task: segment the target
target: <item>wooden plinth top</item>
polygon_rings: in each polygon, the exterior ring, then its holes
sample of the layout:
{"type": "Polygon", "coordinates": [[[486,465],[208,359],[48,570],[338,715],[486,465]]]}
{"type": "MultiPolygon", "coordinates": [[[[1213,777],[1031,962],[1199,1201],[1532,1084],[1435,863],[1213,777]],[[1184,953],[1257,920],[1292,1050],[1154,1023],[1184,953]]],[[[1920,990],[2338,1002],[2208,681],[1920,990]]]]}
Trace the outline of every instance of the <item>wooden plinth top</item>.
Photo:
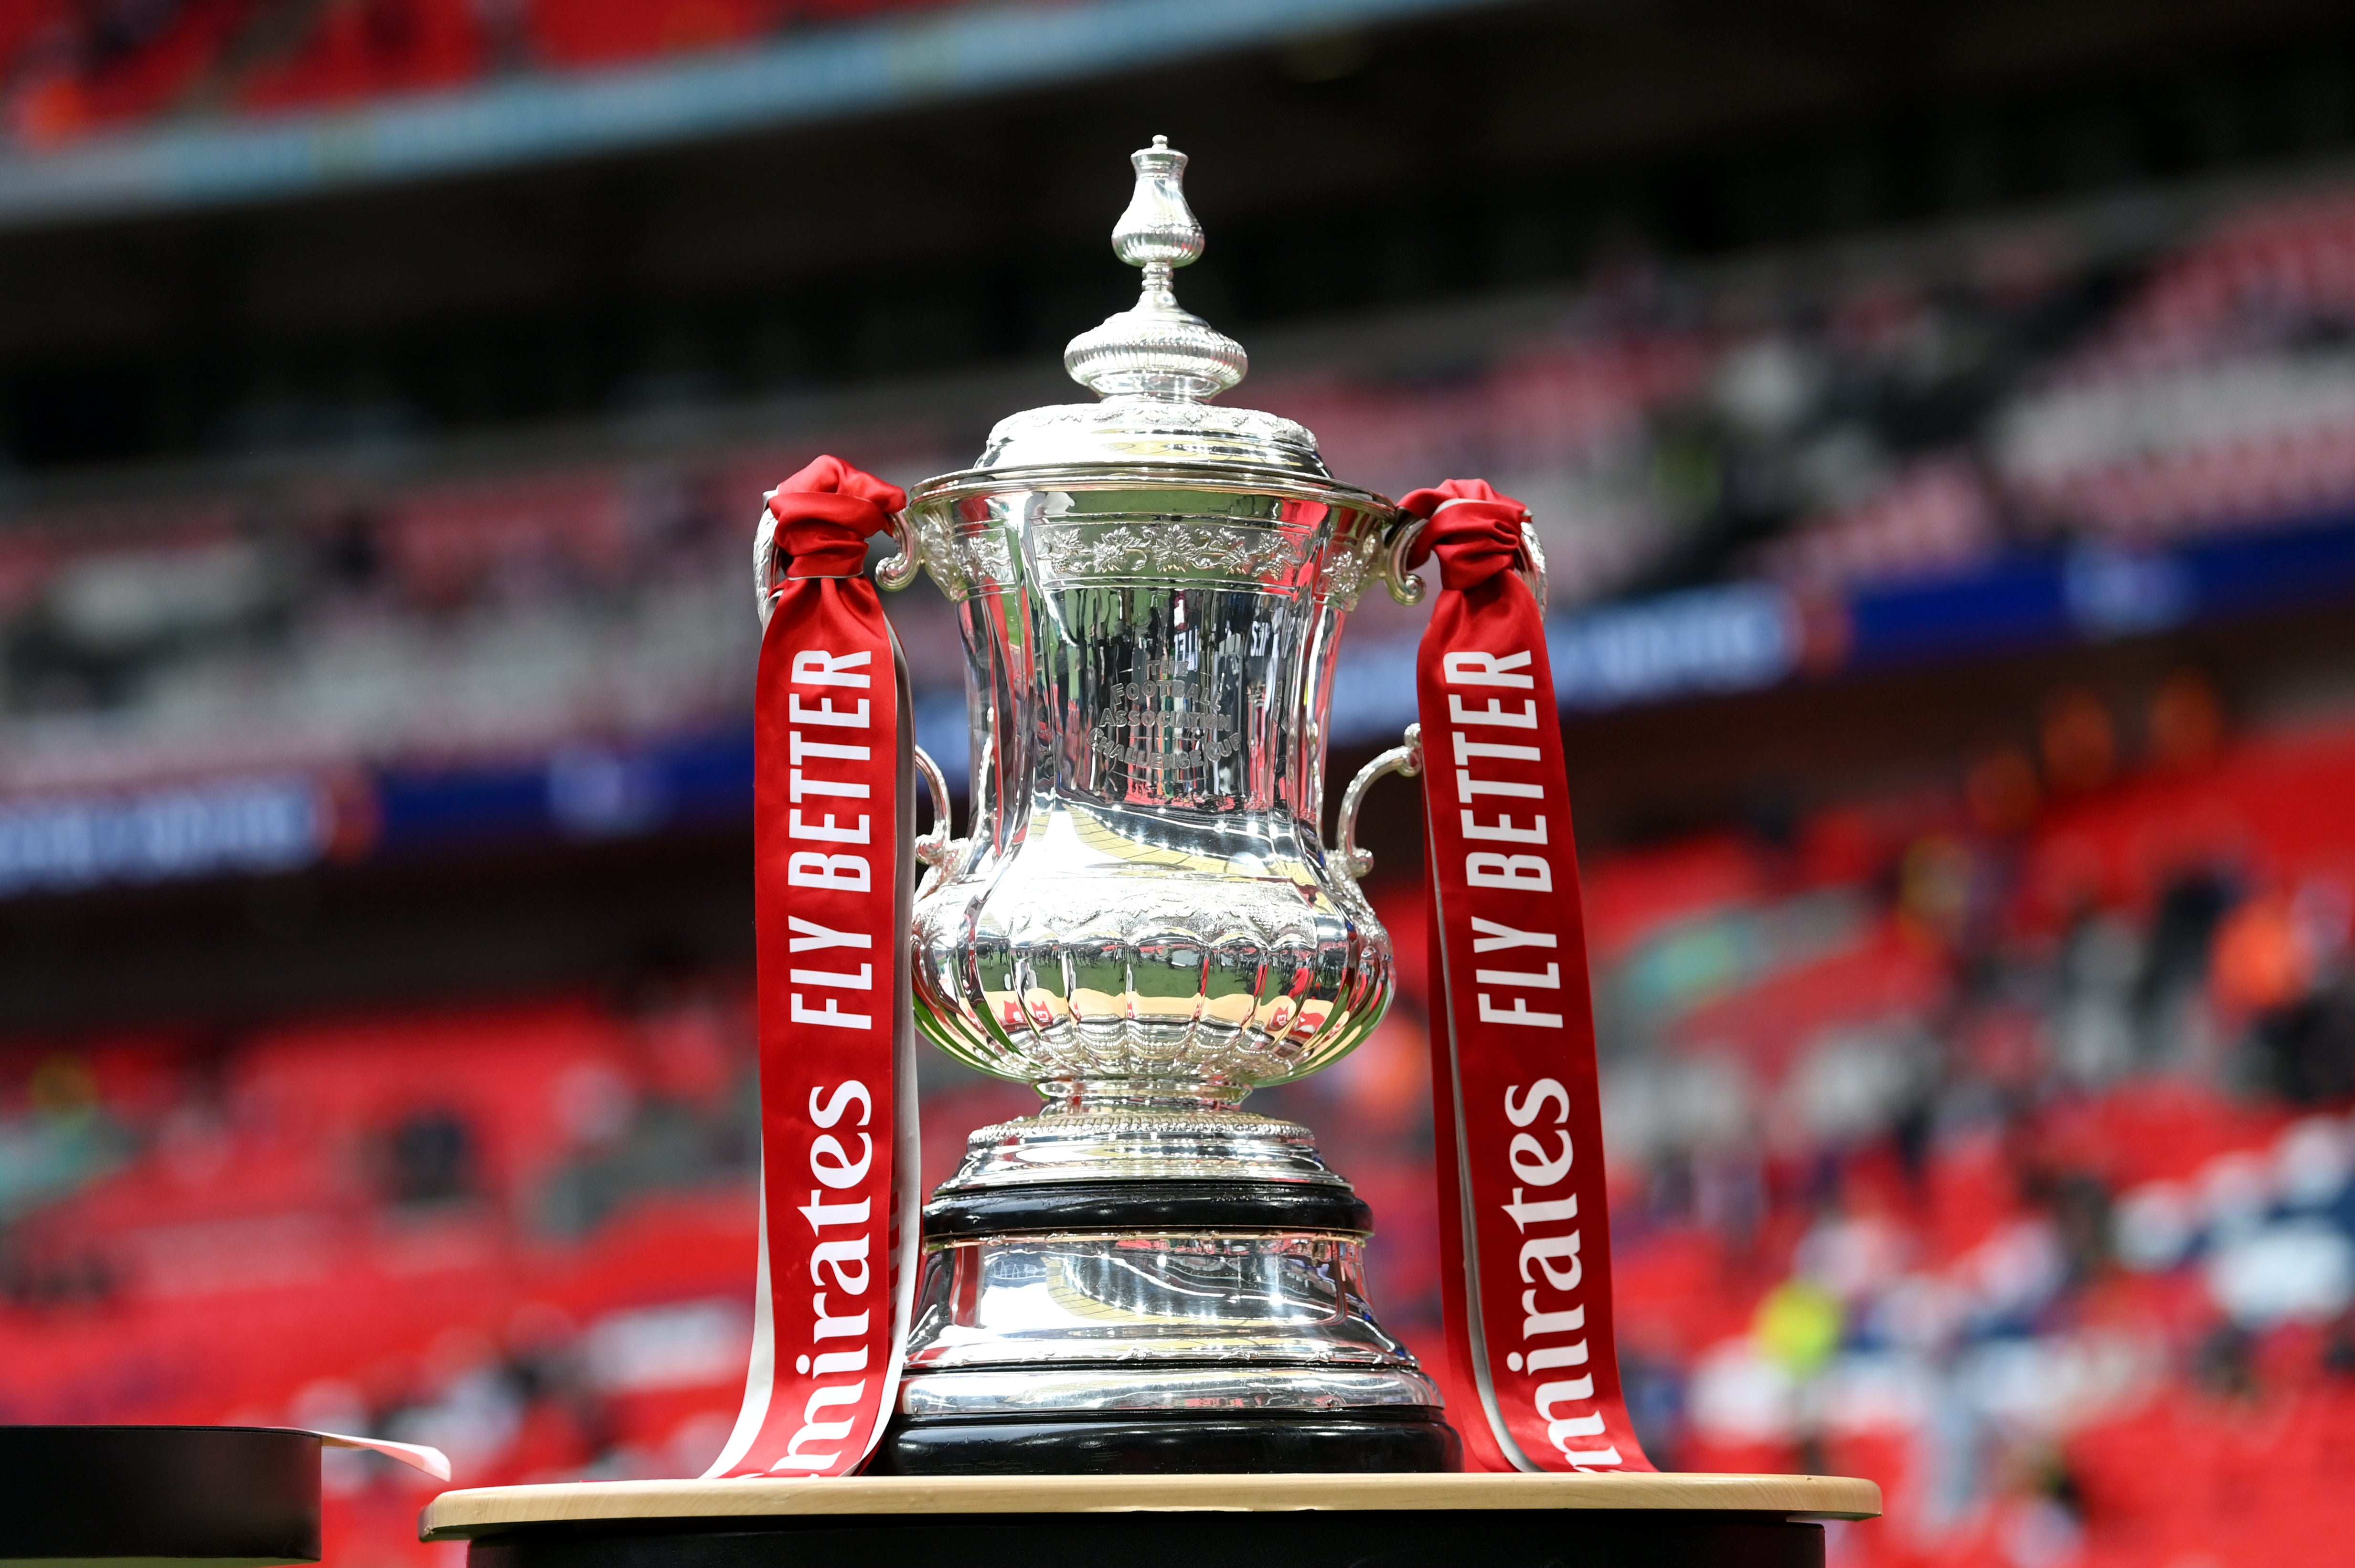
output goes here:
{"type": "Polygon", "coordinates": [[[420,1525],[422,1540],[447,1542],[529,1525],[575,1521],[822,1516],[1036,1514],[1097,1512],[1503,1510],[1724,1510],[1771,1513],[1791,1518],[1858,1520],[1877,1517],[1882,1505],[1879,1487],[1865,1478],[1789,1475],[1594,1473],[1562,1475],[1514,1474],[999,1477],[611,1481],[463,1489],[443,1493],[425,1508],[420,1525]]]}

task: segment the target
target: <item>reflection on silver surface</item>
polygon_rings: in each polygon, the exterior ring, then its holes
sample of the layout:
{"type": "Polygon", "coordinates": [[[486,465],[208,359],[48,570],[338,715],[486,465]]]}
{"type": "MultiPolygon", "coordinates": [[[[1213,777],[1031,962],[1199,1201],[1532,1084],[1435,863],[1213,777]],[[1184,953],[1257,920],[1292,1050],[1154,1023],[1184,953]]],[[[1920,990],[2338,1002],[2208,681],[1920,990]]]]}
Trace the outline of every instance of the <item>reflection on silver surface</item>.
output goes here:
{"type": "Polygon", "coordinates": [[[1366,1310],[1363,1243],[1355,1237],[1302,1233],[1299,1236],[994,1236],[941,1245],[925,1255],[907,1357],[909,1372],[1086,1363],[1257,1363],[1415,1371],[1415,1360],[1366,1310]]]}
{"type": "Polygon", "coordinates": [[[972,585],[964,597],[977,799],[974,832],[916,911],[916,997],[928,1033],[949,1052],[985,1070],[1040,1084],[1066,1106],[1234,1105],[1253,1086],[1301,1075],[1341,1055],[1378,1022],[1391,991],[1388,938],[1320,841],[1323,720],[1341,610],[1319,587],[1331,556],[1357,548],[1368,514],[1319,504],[1313,522],[1242,524],[1209,508],[1222,500],[1286,510],[1274,499],[1166,491],[970,496],[958,510],[1008,524],[1002,561],[1013,580],[972,585]]]}
{"type": "Polygon", "coordinates": [[[938,1191],[954,1193],[988,1188],[1086,1180],[1140,1179],[1279,1181],[1347,1188],[1347,1181],[1324,1163],[1306,1128],[1236,1110],[1123,1107],[1060,1111],[984,1128],[970,1135],[965,1162],[938,1191]]]}
{"type": "Polygon", "coordinates": [[[915,1416],[1008,1416],[1129,1412],[1311,1411],[1377,1407],[1439,1407],[1441,1399],[1429,1379],[1417,1371],[1319,1368],[1167,1368],[1054,1367],[1007,1372],[956,1372],[907,1377],[900,1385],[900,1410],[915,1416]]]}

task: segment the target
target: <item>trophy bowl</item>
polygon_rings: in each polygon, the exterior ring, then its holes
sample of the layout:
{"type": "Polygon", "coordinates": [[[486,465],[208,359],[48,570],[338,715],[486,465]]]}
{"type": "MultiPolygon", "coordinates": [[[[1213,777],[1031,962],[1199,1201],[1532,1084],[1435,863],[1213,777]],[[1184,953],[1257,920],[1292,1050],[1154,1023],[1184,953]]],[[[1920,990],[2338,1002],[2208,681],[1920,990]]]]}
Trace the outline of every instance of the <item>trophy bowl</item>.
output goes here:
{"type": "Polygon", "coordinates": [[[1318,832],[1326,712],[1337,634],[1391,513],[1378,498],[1304,477],[1203,473],[1182,487],[1175,478],[1032,473],[936,480],[911,501],[928,559],[951,558],[967,650],[975,804],[971,832],[916,906],[917,999],[925,1029],[948,1052],[985,1071],[1040,1084],[1060,1106],[1229,1108],[1254,1087],[1299,1076],[1337,1059],[1378,1022],[1391,994],[1389,940],[1347,873],[1327,857],[1318,832]]]}

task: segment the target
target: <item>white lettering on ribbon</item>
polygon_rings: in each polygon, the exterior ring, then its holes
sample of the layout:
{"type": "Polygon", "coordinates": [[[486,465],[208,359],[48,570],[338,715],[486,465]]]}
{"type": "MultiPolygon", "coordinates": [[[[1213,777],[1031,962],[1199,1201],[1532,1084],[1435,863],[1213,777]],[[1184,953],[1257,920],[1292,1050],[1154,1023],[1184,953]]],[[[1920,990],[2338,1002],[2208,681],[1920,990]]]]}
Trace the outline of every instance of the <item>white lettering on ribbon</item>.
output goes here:
{"type": "MultiPolygon", "coordinates": [[[[816,1185],[799,1212],[810,1228],[806,1277],[812,1288],[808,1346],[794,1349],[794,1370],[813,1382],[796,1429],[770,1467],[773,1471],[822,1471],[837,1464],[868,1386],[875,1258],[889,1252],[871,1198],[836,1202],[831,1195],[859,1187],[868,1179],[874,1154],[874,1093],[863,1080],[850,1078],[808,1087],[808,1121],[817,1130],[805,1150],[806,1171],[816,1185]],[[862,1341],[850,1349],[821,1349],[828,1340],[862,1341]]],[[[879,1026],[875,1012],[847,1012],[837,992],[873,992],[874,960],[850,962],[831,953],[889,951],[891,932],[838,928],[796,916],[788,918],[793,956],[829,954],[788,969],[793,1022],[866,1032],[879,1026]]],[[[810,705],[795,691],[787,705],[791,797],[863,800],[870,795],[866,781],[827,777],[830,763],[871,763],[871,747],[805,733],[865,729],[869,726],[870,700],[819,696],[810,705]]],[[[788,886],[866,894],[873,885],[869,858],[850,849],[792,851],[787,864],[788,886]]],[[[868,689],[869,652],[838,655],[817,648],[794,653],[790,679],[794,685],[868,689]]],[[[788,816],[787,837],[837,845],[867,845],[872,833],[869,816],[858,814],[855,828],[815,809],[807,821],[798,810],[788,816]]],[[[880,1027],[890,1028],[888,1006],[880,1027]]]]}
{"type": "MultiPolygon", "coordinates": [[[[1555,1077],[1507,1088],[1503,1110],[1515,1133],[1502,1153],[1518,1184],[1502,1208],[1523,1238],[1518,1259],[1522,1318],[1520,1346],[1503,1358],[1515,1373],[1535,1374],[1585,1367],[1589,1359],[1576,1193],[1548,1194],[1569,1181],[1575,1155],[1568,1129],[1571,1094],[1555,1077]]],[[[1553,845],[1545,815],[1531,813],[1520,821],[1488,801],[1545,799],[1542,751],[1536,746],[1472,739],[1459,730],[1451,738],[1463,838],[1524,848],[1465,851],[1463,874],[1469,888],[1523,895],[1550,893],[1554,887],[1553,845]],[[1515,763],[1528,765],[1532,777],[1512,778],[1515,763]]],[[[1531,1005],[1563,989],[1561,961],[1519,958],[1517,951],[1560,949],[1560,933],[1520,928],[1477,914],[1469,916],[1477,955],[1516,952],[1516,959],[1475,969],[1476,1016],[1484,1022],[1552,1030],[1564,1028],[1564,1014],[1531,1005]]],[[[1617,1448],[1577,1446],[1606,1431],[1590,1372],[1539,1382],[1529,1394],[1549,1439],[1572,1467],[1612,1467],[1623,1463],[1617,1448]]],[[[1531,653],[1527,650],[1502,654],[1450,651],[1441,661],[1447,686],[1532,688],[1531,653]]],[[[1529,730],[1540,722],[1534,696],[1513,708],[1504,697],[1474,698],[1449,694],[1449,717],[1458,725],[1529,730]]],[[[1474,1150],[1473,1159],[1494,1158],[1497,1151],[1474,1150]]]]}

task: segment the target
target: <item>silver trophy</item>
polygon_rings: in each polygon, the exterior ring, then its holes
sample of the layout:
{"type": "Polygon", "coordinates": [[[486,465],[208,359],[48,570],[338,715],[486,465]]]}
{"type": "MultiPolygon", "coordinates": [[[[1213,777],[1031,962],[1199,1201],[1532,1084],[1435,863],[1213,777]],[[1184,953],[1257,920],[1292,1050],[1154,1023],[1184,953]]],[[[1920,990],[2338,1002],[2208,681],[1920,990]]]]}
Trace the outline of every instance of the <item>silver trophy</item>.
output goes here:
{"type": "MultiPolygon", "coordinates": [[[[1039,1088],[1041,1113],[974,1132],[963,1164],[925,1208],[926,1254],[898,1412],[875,1467],[909,1473],[1119,1469],[1442,1469],[1457,1462],[1436,1389],[1363,1298],[1369,1212],[1301,1127],[1242,1110],[1250,1092],[1331,1065],[1375,1029],[1392,994],[1391,942],[1356,884],[1368,863],[1350,842],[1357,800],[1382,770],[1413,771],[1409,747],[1379,758],[1348,791],[1334,846],[1320,832],[1331,681],[1343,620],[1375,580],[1411,601],[1421,588],[1397,567],[1401,520],[1389,500],[1332,479],[1308,429],[1274,415],[1209,403],[1246,374],[1242,348],[1177,304],[1171,278],[1204,244],[1179,187],[1187,159],[1160,138],[1134,155],[1135,190],[1113,235],[1117,255],[1144,270],[1139,301],[1070,343],[1066,367],[1102,401],[1033,408],[997,424],[977,465],[917,486],[908,508],[909,546],[880,575],[896,587],[922,565],[958,608],[968,666],[974,808],[966,837],[927,837],[911,935],[918,1027],[961,1062],[1039,1088]]],[[[927,758],[937,820],[945,824],[945,791],[927,758]]]]}

